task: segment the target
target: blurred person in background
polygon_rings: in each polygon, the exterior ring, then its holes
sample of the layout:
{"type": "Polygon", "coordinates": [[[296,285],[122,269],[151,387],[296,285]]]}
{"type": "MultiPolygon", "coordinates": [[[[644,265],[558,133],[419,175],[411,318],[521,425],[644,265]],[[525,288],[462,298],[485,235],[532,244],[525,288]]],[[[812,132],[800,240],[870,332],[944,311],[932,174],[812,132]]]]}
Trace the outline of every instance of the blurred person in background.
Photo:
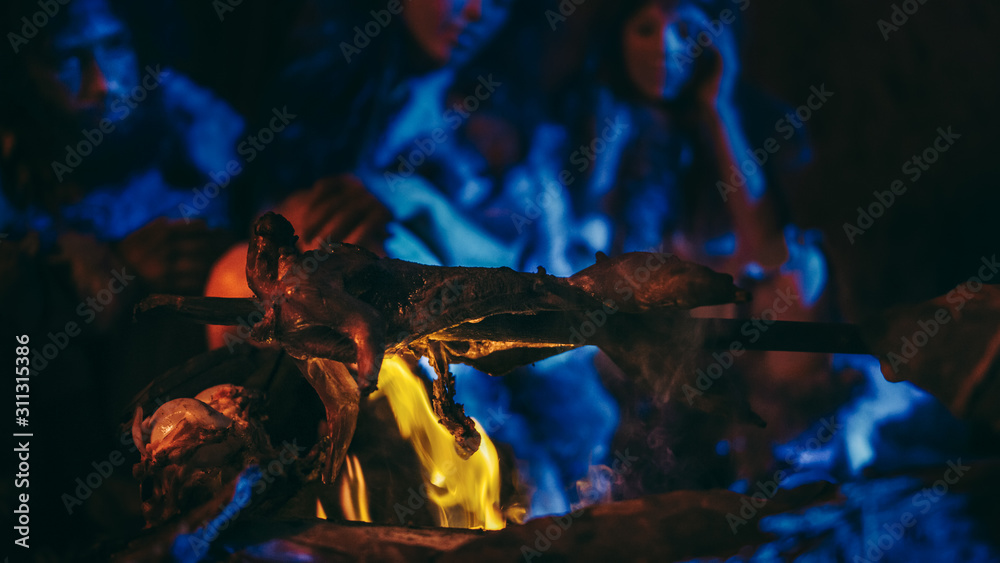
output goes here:
{"type": "Polygon", "coordinates": [[[754,261],[766,268],[778,267],[787,256],[773,194],[766,192],[764,172],[748,174],[741,189],[721,195],[714,187],[719,180],[726,181],[749,147],[734,99],[738,62],[730,29],[724,29],[696,58],[686,54],[687,40],[707,31],[708,17],[688,2],[634,0],[603,5],[592,54],[581,76],[567,85],[566,102],[554,111],[569,133],[561,145],[565,155],[557,161],[568,173],[568,181],[556,184],[568,200],[567,223],[574,223],[590,215],[606,224],[591,230],[604,236],[589,241],[590,248],[615,253],[656,248],[668,240],[671,251],[740,276],[744,267],[754,261]],[[724,253],[730,257],[727,265],[712,257],[724,253]]]}
{"type": "Polygon", "coordinates": [[[249,221],[263,209],[278,206],[295,191],[307,190],[323,179],[357,172],[385,144],[392,142],[400,115],[413,100],[428,96],[422,80],[449,64],[463,30],[480,17],[480,0],[414,0],[404,1],[367,0],[363,2],[315,2],[304,5],[298,26],[291,33],[287,67],[280,73],[259,107],[259,120],[250,122],[251,131],[271,120],[273,108],[284,108],[295,116],[289,126],[260,152],[259,159],[246,179],[247,194],[242,206],[249,221]]]}
{"type": "MultiPolygon", "coordinates": [[[[16,237],[37,230],[45,248],[57,247],[59,239],[89,237],[137,271],[153,291],[198,294],[222,242],[208,227],[224,227],[228,221],[224,193],[208,202],[204,221],[183,221],[179,206],[192,202],[192,188],[202,188],[212,180],[210,173],[224,169],[231,156],[228,149],[242,126],[240,118],[222,102],[182,76],[158,64],[141,62],[132,46],[130,31],[104,0],[87,0],[67,5],[14,53],[4,53],[5,86],[0,131],[4,140],[0,163],[3,199],[0,223],[16,237]]],[[[11,20],[38,7],[29,3],[6,7],[11,20]]]]}
{"type": "MultiPolygon", "coordinates": [[[[172,69],[141,59],[132,45],[130,29],[105,0],[84,0],[65,5],[31,36],[3,55],[4,85],[0,134],[3,140],[0,156],[0,224],[13,241],[31,238],[34,260],[68,274],[67,286],[81,300],[94,295],[107,285],[114,270],[134,276],[113,303],[96,309],[90,330],[115,331],[131,320],[131,305],[146,292],[200,294],[211,265],[231,240],[222,228],[228,226],[226,190],[215,190],[215,197],[203,197],[203,219],[192,221],[182,213],[184,206],[194,206],[197,194],[210,193],[216,179],[233,158],[232,148],[243,120],[223,102],[172,69]]],[[[156,354],[179,361],[201,348],[178,335],[179,343],[170,338],[144,344],[158,348],[156,354]]],[[[13,2],[3,8],[10,29],[21,29],[13,23],[39,9],[37,4],[13,2]]],[[[129,362],[124,353],[106,357],[107,363],[129,362]]]]}
{"type": "Polygon", "coordinates": [[[30,334],[34,380],[31,423],[40,435],[68,437],[58,443],[58,458],[37,464],[42,506],[57,508],[58,514],[40,512],[41,544],[59,530],[77,530],[60,538],[63,549],[93,541],[93,535],[114,530],[138,515],[138,506],[106,501],[134,489],[127,466],[110,478],[88,503],[65,509],[60,493],[71,492],[74,477],[89,473],[95,454],[121,447],[116,431],[120,410],[152,377],[204,350],[204,340],[186,324],[168,320],[132,325],[133,304],[150,292],[196,295],[202,291],[211,264],[229,244],[225,193],[206,202],[203,220],[186,222],[179,206],[193,202],[194,190],[203,190],[232,157],[230,149],[243,124],[238,115],[207,90],[156,61],[144,59],[133,46],[133,30],[105,0],[76,0],[68,3],[19,1],[5,2],[0,12],[10,43],[0,56],[0,230],[7,236],[0,244],[0,296],[5,309],[4,331],[30,334]]]}
{"type": "MultiPolygon", "coordinates": [[[[475,91],[478,76],[495,73],[502,86],[463,120],[459,128],[407,177],[430,181],[470,221],[474,221],[514,254],[511,267],[527,272],[541,266],[555,275],[569,275],[593,263],[595,252],[665,251],[733,274],[770,304],[776,290],[793,290],[799,299],[782,315],[783,320],[810,320],[827,305],[816,305],[825,286],[825,262],[816,237],[786,225],[779,195],[772,184],[775,171],[759,167],[735,183],[730,177],[750,149],[737,103],[738,60],[731,28],[710,34],[714,41],[694,58],[685,53],[688,42],[711,28],[708,16],[694,4],[645,0],[583,7],[564,20],[545,20],[536,5],[500,33],[496,42],[461,72],[449,99],[459,101],[475,91]],[[718,190],[719,181],[734,185],[736,190],[718,190]],[[582,52],[588,60],[574,60],[582,52]]],[[[669,476],[656,483],[633,482],[616,493],[635,497],[637,485],[659,490],[727,486],[733,479],[732,467],[712,449],[730,422],[688,410],[664,411],[664,398],[634,402],[650,393],[614,379],[615,369],[592,349],[582,349],[496,379],[464,369],[458,397],[472,414],[500,407],[516,421],[497,430],[496,438],[513,444],[526,478],[536,488],[531,515],[561,513],[610,485],[588,478],[588,467],[615,461],[605,457],[613,450],[650,451],[647,473],[669,476]],[[593,372],[597,361],[626,414],[617,449],[610,445],[619,413],[593,372]],[[704,435],[664,436],[670,417],[706,431],[704,435]],[[691,453],[683,462],[675,452],[691,453]]],[[[780,379],[825,371],[828,357],[755,355],[756,372],[768,377],[779,362],[780,379]]],[[[449,244],[482,247],[480,239],[456,235],[449,244]]],[[[410,153],[399,150],[393,171],[399,176],[410,153]]],[[[733,316],[731,307],[698,312],[710,316],[733,316]]],[[[760,310],[747,308],[739,316],[758,314],[760,310]]],[[[785,152],[798,152],[797,138],[785,152]]],[[[764,114],[780,115],[770,107],[764,114]]]]}
{"type": "MultiPolygon", "coordinates": [[[[753,107],[757,121],[771,127],[781,114],[760,104],[747,105],[746,89],[738,86],[738,58],[734,29],[740,22],[725,24],[719,20],[725,4],[711,17],[696,3],[671,0],[633,0],[609,5],[598,15],[602,30],[582,79],[570,82],[570,103],[560,108],[566,128],[560,163],[571,174],[560,182],[552,169],[549,184],[562,194],[562,221],[537,223],[559,230],[574,224],[575,228],[548,238],[564,242],[561,251],[573,265],[585,262],[594,249],[614,253],[659,249],[731,274],[755,296],[748,306],[698,309],[695,315],[751,318],[772,307],[781,296],[792,296],[780,305],[780,320],[830,320],[826,261],[817,234],[798,230],[784,211],[783,195],[776,187],[776,178],[788,170],[774,169],[775,157],[766,166],[752,160],[743,114],[753,107]],[[596,76],[598,88],[586,88],[590,76],[596,76]]],[[[723,421],[685,424],[704,433],[662,435],[655,446],[647,438],[677,424],[677,416],[688,416],[684,397],[669,397],[655,381],[652,405],[632,383],[617,380],[614,370],[605,370],[604,379],[626,410],[615,444],[638,451],[651,450],[657,466],[647,476],[633,475],[619,492],[627,496],[680,487],[726,486],[728,470],[711,446],[728,432],[723,421]],[[674,452],[687,451],[689,460],[681,462],[674,452]]],[[[803,418],[781,404],[825,403],[829,409],[848,396],[849,384],[830,376],[830,356],[762,352],[742,359],[734,370],[732,393],[743,395],[745,386],[755,390],[750,402],[772,425],[762,443],[770,439],[786,440],[802,429],[803,418]]],[[[802,153],[801,131],[782,150],[802,153]]],[[[769,450],[765,447],[747,447],[750,457],[769,450]]],[[[766,454],[750,461],[750,465],[768,464],[766,454]]]]}
{"type": "MultiPolygon", "coordinates": [[[[269,208],[287,217],[296,229],[303,249],[317,248],[322,242],[345,242],[363,246],[379,254],[422,262],[485,265],[484,260],[494,260],[499,250],[433,188],[417,178],[404,187],[390,186],[382,172],[394,151],[408,144],[442,114],[443,96],[454,66],[466,59],[489,38],[498,19],[502,22],[504,1],[487,2],[486,11],[496,17],[479,26],[483,7],[480,0],[413,0],[398,3],[375,1],[356,3],[339,2],[306,6],[303,12],[314,16],[292,35],[308,49],[282,73],[260,112],[268,115],[272,106],[285,107],[296,117],[260,154],[259,163],[241,179],[242,217],[247,221],[269,208]],[[464,237],[463,233],[485,243],[472,254],[434,253],[439,247],[432,242],[464,237]]],[[[234,246],[215,264],[205,294],[212,296],[249,296],[245,275],[246,242],[234,246]]],[[[208,327],[209,346],[222,346],[227,329],[222,327],[208,327]]]]}
{"type": "MultiPolygon", "coordinates": [[[[272,190],[275,209],[291,220],[304,248],[314,248],[323,241],[361,244],[376,253],[423,263],[467,266],[520,267],[523,247],[493,229],[468,199],[461,198],[489,171],[472,164],[475,154],[465,139],[478,139],[500,123],[471,122],[472,117],[487,116],[490,104],[513,102],[505,84],[493,79],[491,55],[512,45],[487,44],[509,14],[506,2],[450,2],[434,1],[405,3],[403,22],[391,21],[359,54],[352,51],[351,35],[333,35],[325,51],[294,66],[290,75],[321,87],[282,84],[292,98],[309,95],[301,107],[288,102],[288,110],[299,115],[295,124],[275,143],[277,150],[264,156],[274,159],[256,182],[269,177],[263,191],[272,190]],[[482,74],[455,84],[458,66],[474,58],[481,47],[489,49],[482,74]],[[288,190],[311,182],[314,187],[279,198],[288,190]],[[406,17],[410,10],[424,10],[421,18],[406,17]],[[431,33],[441,29],[461,29],[462,33],[431,33]],[[392,212],[392,223],[384,213],[385,207],[392,212]],[[480,19],[480,9],[490,17],[480,19]],[[459,130],[472,123],[471,131],[459,130]]],[[[532,391],[553,405],[542,418],[519,415],[498,430],[499,439],[511,441],[535,492],[532,513],[536,515],[565,512],[571,505],[562,488],[584,474],[596,447],[599,458],[613,428],[614,414],[591,369],[589,378],[575,373],[571,365],[555,369],[576,381],[570,386],[553,381],[532,391]],[[595,402],[579,401],[579,392],[593,396],[595,402]]],[[[206,295],[247,296],[245,268],[246,244],[235,246],[214,268],[206,295]]],[[[511,392],[495,389],[503,397],[495,397],[475,379],[482,375],[453,365],[468,411],[485,419],[488,409],[507,400],[511,392]]],[[[360,17],[331,24],[336,29],[363,29],[371,10],[359,10],[360,17]]],[[[230,329],[209,326],[208,334],[211,347],[224,346],[230,329]]],[[[516,55],[506,53],[503,65],[518,64],[516,55]]],[[[276,103],[284,105],[287,98],[275,96],[276,103]]],[[[514,378],[515,385],[531,382],[514,378]]],[[[510,153],[511,164],[520,157],[510,153]]]]}
{"type": "MultiPolygon", "coordinates": [[[[142,380],[150,358],[161,358],[166,365],[176,364],[204,348],[190,332],[175,332],[171,338],[143,339],[143,331],[130,328],[132,304],[148,292],[196,295],[202,291],[211,265],[233,239],[223,229],[228,226],[227,193],[215,183],[234,157],[232,146],[243,125],[241,117],[211,93],[168,67],[142,59],[133,46],[131,29],[105,0],[85,0],[67,4],[31,37],[25,36],[16,51],[3,54],[4,86],[0,134],[3,138],[0,168],[3,201],[0,207],[0,222],[12,241],[38,236],[31,258],[53,273],[65,272],[67,290],[80,301],[98,294],[116,271],[129,282],[111,303],[97,307],[83,319],[104,340],[136,347],[132,354],[105,354],[100,362],[111,379],[131,382],[118,388],[116,400],[126,400],[142,380]],[[182,209],[200,204],[203,218],[191,221],[182,209]]],[[[10,3],[4,7],[8,22],[39,9],[35,3],[10,3]]],[[[77,317],[77,311],[51,311],[77,317]]]]}

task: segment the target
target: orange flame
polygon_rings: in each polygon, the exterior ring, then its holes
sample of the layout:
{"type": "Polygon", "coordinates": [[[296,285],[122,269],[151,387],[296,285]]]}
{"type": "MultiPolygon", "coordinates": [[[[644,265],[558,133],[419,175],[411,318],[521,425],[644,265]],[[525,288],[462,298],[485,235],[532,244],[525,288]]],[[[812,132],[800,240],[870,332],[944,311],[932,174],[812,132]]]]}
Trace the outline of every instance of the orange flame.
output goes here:
{"type": "Polygon", "coordinates": [[[368,494],[360,463],[357,457],[349,454],[344,465],[344,470],[341,474],[340,501],[344,516],[348,521],[371,522],[368,503],[368,494]]]}
{"type": "Polygon", "coordinates": [[[319,499],[317,497],[316,502],[316,517],[322,519],[326,520],[327,516],[319,499]]]}
{"type": "MultiPolygon", "coordinates": [[[[402,438],[410,440],[422,466],[428,501],[435,508],[437,524],[444,527],[496,530],[504,528],[505,520],[500,508],[500,474],[497,450],[477,420],[476,427],[482,437],[480,448],[466,461],[458,455],[454,438],[439,422],[431,407],[426,388],[402,358],[391,356],[384,359],[379,378],[379,390],[372,394],[373,398],[385,396],[395,416],[402,438]]],[[[356,474],[361,475],[360,465],[356,474]]]]}

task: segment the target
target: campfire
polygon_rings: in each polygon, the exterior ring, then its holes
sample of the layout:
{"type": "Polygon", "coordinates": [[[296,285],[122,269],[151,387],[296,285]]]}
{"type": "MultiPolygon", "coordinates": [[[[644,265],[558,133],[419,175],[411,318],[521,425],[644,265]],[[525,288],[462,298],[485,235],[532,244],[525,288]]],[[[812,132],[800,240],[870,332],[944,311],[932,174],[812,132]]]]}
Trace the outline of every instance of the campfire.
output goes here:
{"type": "MultiPolygon", "coordinates": [[[[482,437],[480,448],[466,460],[456,450],[455,439],[439,422],[432,410],[426,389],[404,360],[397,357],[389,357],[384,361],[379,377],[381,387],[370,396],[369,400],[387,400],[397,424],[400,436],[411,444],[420,463],[422,481],[419,490],[426,491],[426,500],[433,509],[436,525],[444,527],[494,530],[503,529],[506,520],[500,510],[500,468],[497,450],[480,424],[476,423],[476,429],[482,437]]],[[[360,465],[347,469],[345,482],[353,495],[364,495],[364,480],[360,465]]],[[[349,513],[364,515],[367,511],[367,498],[357,496],[357,503],[345,508],[345,516],[349,513]]],[[[397,517],[402,521],[416,509],[408,504],[396,506],[397,517]]],[[[353,520],[372,521],[369,519],[348,517],[353,520]]]]}
{"type": "MultiPolygon", "coordinates": [[[[234,325],[256,315],[251,332],[255,344],[215,351],[166,373],[136,397],[131,433],[143,457],[134,472],[140,480],[148,532],[120,555],[125,559],[169,555],[194,562],[236,553],[243,559],[299,554],[302,558],[453,559],[491,554],[499,560],[556,553],[592,558],[607,556],[615,534],[640,534],[645,543],[633,551],[672,558],[733,555],[770,537],[757,526],[762,518],[829,503],[837,497],[834,485],[820,481],[780,490],[781,476],[745,494],[723,490],[670,492],[614,503],[607,487],[632,471],[636,457],[620,451],[610,466],[595,462],[578,485],[581,500],[567,514],[545,519],[529,512],[531,488],[520,476],[515,455],[493,443],[483,424],[466,415],[451,367],[462,362],[495,377],[584,345],[596,345],[626,379],[651,396],[685,397],[697,413],[721,413],[743,424],[766,424],[724,380],[689,369],[692,357],[726,349],[740,321],[691,317],[688,311],[702,306],[747,301],[751,295],[734,285],[731,277],[666,255],[633,253],[617,257],[598,256],[595,265],[567,278],[502,269],[432,267],[376,257],[346,244],[302,254],[289,224],[280,215],[268,214],[258,221],[248,256],[247,275],[257,298],[237,299],[152,296],[141,304],[136,314],[173,313],[201,323],[234,325]],[[622,279],[641,279],[626,299],[613,291],[622,279]],[[696,538],[707,528],[732,531],[706,544],[696,538]],[[572,331],[595,318],[594,311],[603,312],[600,328],[572,331]],[[153,398],[168,394],[181,397],[149,411],[153,398]],[[430,303],[446,301],[452,304],[428,315],[430,303]],[[592,554],[585,551],[590,537],[599,538],[592,554]]],[[[867,347],[859,329],[851,326],[778,321],[751,348],[813,352],[862,352],[867,347]]]]}

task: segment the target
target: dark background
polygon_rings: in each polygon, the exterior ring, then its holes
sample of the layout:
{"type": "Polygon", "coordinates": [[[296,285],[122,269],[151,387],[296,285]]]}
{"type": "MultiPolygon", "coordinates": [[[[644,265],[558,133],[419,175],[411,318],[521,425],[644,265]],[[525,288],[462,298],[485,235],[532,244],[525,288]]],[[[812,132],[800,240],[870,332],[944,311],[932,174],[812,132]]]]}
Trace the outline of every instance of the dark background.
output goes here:
{"type": "MultiPolygon", "coordinates": [[[[751,0],[742,24],[741,61],[745,85],[792,107],[804,104],[812,86],[824,85],[835,94],[806,124],[812,159],[799,171],[784,174],[777,185],[786,198],[791,218],[797,225],[822,229],[837,297],[844,320],[858,322],[893,305],[919,301],[943,294],[978,271],[981,257],[995,255],[1000,237],[996,216],[1000,202],[995,162],[1000,76],[997,61],[1000,49],[1000,5],[988,0],[960,1],[929,0],[886,40],[876,22],[890,19],[895,2],[854,0],[833,3],[786,0],[751,0]],[[873,190],[885,191],[895,179],[903,179],[909,188],[875,224],[852,244],[844,232],[844,222],[856,223],[859,208],[874,202],[873,190]],[[940,126],[962,136],[915,184],[901,172],[902,163],[932,144],[940,126]]],[[[236,110],[249,114],[260,104],[263,88],[288,60],[288,53],[300,51],[317,39],[305,35],[289,37],[293,25],[310,16],[304,2],[244,2],[220,21],[209,1],[182,0],[170,11],[124,9],[136,26],[149,32],[134,38],[141,55],[176,68],[229,101],[236,110]]],[[[53,414],[53,433],[37,437],[39,459],[59,460],[58,445],[88,431],[85,424],[53,414]]],[[[521,3],[508,25],[545,25],[544,12],[556,2],[521,3]]],[[[50,539],[62,534],[82,542],[94,530],[73,520],[73,527],[59,530],[66,517],[59,503],[59,516],[44,533],[50,539]]],[[[756,147],[773,134],[773,120],[747,132],[750,146],[756,147]]],[[[576,52],[549,54],[554,74],[576,62],[576,52]]],[[[562,37],[574,37],[591,22],[583,17],[569,20],[562,37]]],[[[44,380],[33,387],[33,401],[43,402],[47,393],[44,380]]],[[[127,500],[135,492],[130,483],[114,493],[127,500]]],[[[600,0],[585,0],[580,13],[596,10],[600,0]]],[[[103,461],[100,454],[90,454],[81,461],[103,461]]],[[[519,64],[514,50],[507,64],[519,64]]],[[[42,535],[41,519],[32,526],[42,535]]]]}

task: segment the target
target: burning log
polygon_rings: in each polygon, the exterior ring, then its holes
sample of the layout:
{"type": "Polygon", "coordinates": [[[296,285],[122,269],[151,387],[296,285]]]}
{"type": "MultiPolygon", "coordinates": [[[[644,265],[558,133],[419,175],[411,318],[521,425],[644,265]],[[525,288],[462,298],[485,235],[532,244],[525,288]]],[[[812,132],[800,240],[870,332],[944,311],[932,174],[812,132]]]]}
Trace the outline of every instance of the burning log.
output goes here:
{"type": "MultiPolygon", "coordinates": [[[[357,247],[342,245],[302,254],[296,248],[291,226],[280,216],[268,214],[258,222],[248,256],[248,281],[256,299],[185,298],[154,295],[138,306],[137,313],[172,311],[202,323],[247,325],[252,341],[277,345],[290,356],[321,399],[327,415],[319,448],[320,474],[330,484],[342,464],[356,424],[360,399],[374,390],[385,354],[414,354],[428,357],[439,376],[434,383],[433,409],[440,422],[456,438],[456,448],[465,458],[480,448],[480,433],[459,404],[454,403],[454,382],[448,367],[453,362],[466,363],[495,375],[580,346],[592,344],[602,348],[630,377],[672,379],[682,370],[667,366],[671,351],[727,346],[740,338],[741,321],[691,318],[685,310],[699,306],[745,301],[750,297],[734,285],[731,277],[663,254],[633,253],[615,258],[598,255],[596,264],[567,279],[550,276],[542,269],[535,273],[522,273],[507,269],[433,267],[377,257],[357,247]],[[573,330],[598,317],[604,319],[591,331],[573,330]]],[[[756,348],[808,351],[861,351],[864,347],[853,326],[774,322],[756,348]]],[[[755,417],[744,399],[739,408],[721,407],[753,421],[755,417]]],[[[299,505],[316,501],[316,492],[288,503],[299,505]]],[[[198,379],[196,366],[182,377],[198,379]]]]}
{"type": "MultiPolygon", "coordinates": [[[[420,528],[343,523],[319,520],[240,521],[197,555],[245,562],[266,559],[412,561],[506,561],[541,558],[581,561],[634,560],[676,561],[697,558],[723,558],[741,553],[746,546],[758,546],[774,539],[773,535],[760,530],[758,523],[765,517],[838,502],[838,491],[831,483],[819,482],[788,490],[779,490],[761,506],[756,498],[724,490],[674,492],[590,507],[559,517],[540,518],[492,532],[447,528],[420,528]]],[[[161,558],[164,551],[162,537],[138,539],[116,558],[120,560],[148,560],[161,558]]],[[[176,554],[181,546],[191,552],[197,532],[180,537],[172,545],[176,554]]]]}
{"type": "Polygon", "coordinates": [[[587,561],[678,561],[699,558],[724,558],[738,554],[743,547],[761,545],[772,537],[759,529],[758,523],[763,517],[835,500],[838,490],[829,482],[816,482],[793,489],[780,490],[760,508],[751,503],[751,497],[725,490],[695,491],[679,491],[631,500],[597,505],[559,517],[539,518],[464,543],[435,560],[445,562],[456,562],[474,559],[482,562],[509,561],[515,558],[587,561]]]}

